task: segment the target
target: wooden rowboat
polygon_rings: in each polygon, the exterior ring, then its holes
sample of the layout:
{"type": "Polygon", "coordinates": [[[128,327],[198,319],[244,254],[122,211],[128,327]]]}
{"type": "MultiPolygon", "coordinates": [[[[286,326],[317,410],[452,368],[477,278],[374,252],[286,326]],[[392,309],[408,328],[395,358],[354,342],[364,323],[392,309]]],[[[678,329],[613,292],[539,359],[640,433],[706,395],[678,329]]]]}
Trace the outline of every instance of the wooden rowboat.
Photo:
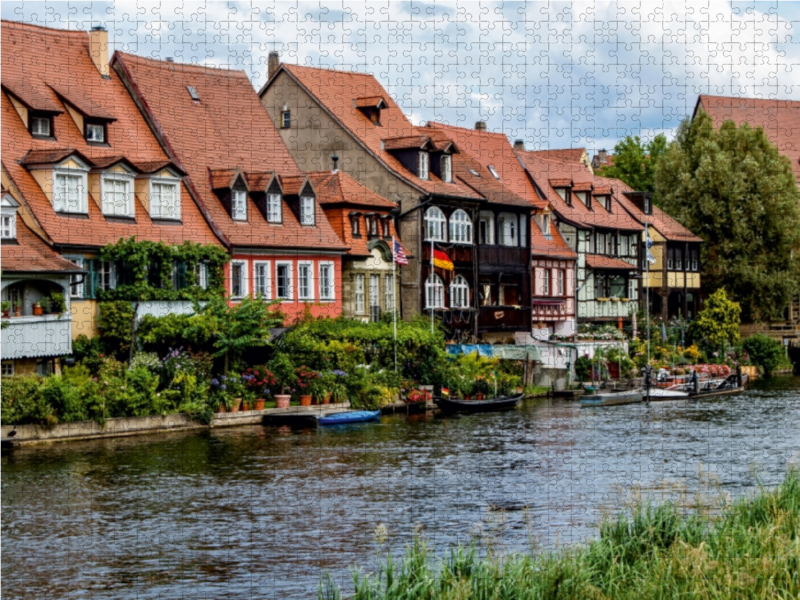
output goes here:
{"type": "Polygon", "coordinates": [[[517,395],[493,398],[482,400],[472,400],[440,398],[434,398],[434,402],[442,411],[449,412],[482,412],[511,409],[515,408],[523,398],[524,394],[517,394],[517,395]]]}

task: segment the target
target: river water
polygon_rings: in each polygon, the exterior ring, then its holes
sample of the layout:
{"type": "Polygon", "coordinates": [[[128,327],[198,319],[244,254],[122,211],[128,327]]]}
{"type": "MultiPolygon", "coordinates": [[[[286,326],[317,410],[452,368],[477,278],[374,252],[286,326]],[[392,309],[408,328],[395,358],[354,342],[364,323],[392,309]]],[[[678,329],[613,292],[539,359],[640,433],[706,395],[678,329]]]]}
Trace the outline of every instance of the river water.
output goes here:
{"type": "Polygon", "coordinates": [[[18,449],[2,455],[2,590],[4,598],[314,598],[320,576],[326,570],[347,589],[352,565],[373,569],[380,549],[400,554],[418,530],[437,551],[474,540],[499,552],[551,547],[590,540],[604,514],[617,513],[635,498],[671,499],[687,507],[710,507],[722,495],[738,496],[764,485],[776,485],[791,464],[800,463],[800,377],[757,382],[745,394],[696,403],[681,401],[580,410],[576,402],[529,401],[517,411],[456,417],[386,416],[378,423],[311,429],[252,427],[58,444],[18,449]]]}

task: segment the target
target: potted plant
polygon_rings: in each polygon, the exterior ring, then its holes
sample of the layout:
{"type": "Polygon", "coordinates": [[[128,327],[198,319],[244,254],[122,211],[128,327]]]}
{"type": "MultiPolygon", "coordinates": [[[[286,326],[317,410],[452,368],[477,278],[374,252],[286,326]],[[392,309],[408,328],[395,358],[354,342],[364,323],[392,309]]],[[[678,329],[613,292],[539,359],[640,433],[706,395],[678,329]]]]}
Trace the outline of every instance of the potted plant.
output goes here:
{"type": "Polygon", "coordinates": [[[5,318],[9,318],[11,305],[10,301],[1,301],[0,305],[2,308],[2,317],[5,318]]]}
{"type": "Polygon", "coordinates": [[[38,302],[34,302],[32,306],[33,310],[33,315],[35,316],[39,316],[43,315],[43,308],[40,301],[36,301],[38,302]]]}
{"type": "Polygon", "coordinates": [[[278,353],[269,364],[269,370],[273,375],[277,385],[281,392],[275,395],[276,405],[277,408],[289,408],[290,404],[291,394],[287,394],[287,390],[290,390],[297,382],[297,374],[288,356],[283,353],[278,353]]]}
{"type": "Polygon", "coordinates": [[[328,384],[329,396],[329,401],[333,403],[343,403],[347,401],[347,389],[345,383],[345,379],[348,375],[343,371],[339,370],[335,370],[331,372],[332,377],[328,384]]]}
{"type": "Polygon", "coordinates": [[[50,314],[51,310],[51,298],[47,297],[42,297],[44,298],[40,299],[39,303],[42,308],[43,312],[43,314],[50,314]]]}
{"type": "Polygon", "coordinates": [[[241,406],[243,393],[243,385],[241,379],[235,376],[227,377],[223,375],[221,378],[227,387],[228,393],[231,399],[230,405],[228,407],[228,411],[232,413],[238,412],[241,406]]]}
{"type": "Polygon", "coordinates": [[[211,392],[212,406],[215,406],[215,413],[224,413],[231,407],[231,398],[227,391],[227,386],[224,381],[224,376],[222,381],[216,378],[212,378],[211,383],[212,388],[211,392]]]}
{"type": "Polygon", "coordinates": [[[300,406],[311,406],[312,398],[312,392],[314,381],[319,378],[319,374],[303,365],[296,370],[297,382],[297,387],[299,391],[300,401],[300,406]]]}
{"type": "Polygon", "coordinates": [[[490,393],[489,384],[485,377],[479,375],[473,385],[474,392],[477,400],[483,400],[490,393]]]}
{"type": "Polygon", "coordinates": [[[21,317],[22,305],[21,301],[17,300],[19,301],[14,302],[14,316],[17,317],[21,317]]]}
{"type": "Polygon", "coordinates": [[[63,314],[66,310],[66,304],[64,294],[57,292],[55,292],[50,295],[50,310],[51,314],[63,314]]]}
{"type": "Polygon", "coordinates": [[[328,404],[330,401],[330,394],[329,389],[332,375],[329,373],[318,373],[316,377],[312,378],[307,385],[307,391],[312,395],[312,404],[328,404]]]}

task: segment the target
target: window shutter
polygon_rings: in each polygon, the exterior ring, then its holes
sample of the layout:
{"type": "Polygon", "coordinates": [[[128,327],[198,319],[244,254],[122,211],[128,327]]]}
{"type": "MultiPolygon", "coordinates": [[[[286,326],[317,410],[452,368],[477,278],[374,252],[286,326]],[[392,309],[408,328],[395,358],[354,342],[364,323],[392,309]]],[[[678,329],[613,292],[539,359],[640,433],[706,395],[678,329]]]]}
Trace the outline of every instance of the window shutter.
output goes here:
{"type": "Polygon", "coordinates": [[[85,261],[85,267],[87,271],[85,281],[85,297],[91,299],[95,299],[98,282],[98,259],[89,259],[85,261]]]}
{"type": "Polygon", "coordinates": [[[175,284],[177,290],[181,290],[187,288],[187,281],[186,277],[187,267],[185,261],[178,261],[176,267],[176,280],[175,284]]]}

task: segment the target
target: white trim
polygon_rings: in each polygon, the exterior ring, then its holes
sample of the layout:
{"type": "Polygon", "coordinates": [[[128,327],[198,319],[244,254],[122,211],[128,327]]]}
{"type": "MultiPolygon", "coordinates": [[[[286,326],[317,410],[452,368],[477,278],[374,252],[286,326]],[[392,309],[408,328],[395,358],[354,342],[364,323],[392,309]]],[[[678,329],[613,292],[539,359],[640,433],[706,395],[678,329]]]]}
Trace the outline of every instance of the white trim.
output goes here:
{"type": "Polygon", "coordinates": [[[513,213],[502,212],[498,215],[499,245],[510,247],[516,247],[520,245],[519,224],[517,215],[513,213]]]}
{"type": "Polygon", "coordinates": [[[356,273],[354,280],[354,310],[355,314],[362,315],[366,313],[365,283],[366,278],[364,273],[356,273]]]}
{"type": "Polygon", "coordinates": [[[443,154],[440,158],[440,168],[441,178],[443,182],[448,183],[452,183],[452,159],[451,155],[443,154]]]}
{"type": "Polygon", "coordinates": [[[67,168],[57,167],[53,169],[53,184],[52,193],[53,207],[56,212],[71,214],[88,214],[88,178],[86,172],[67,168]],[[68,182],[66,193],[68,198],[64,199],[59,191],[59,178],[65,177],[67,182],[71,178],[76,178],[80,180],[78,187],[78,206],[76,210],[70,210],[68,204],[69,186],[68,182]]]}
{"type": "Polygon", "coordinates": [[[473,241],[473,224],[467,212],[462,209],[457,209],[451,215],[449,221],[449,238],[450,242],[455,244],[472,245],[473,241]]]}
{"type": "Polygon", "coordinates": [[[433,273],[430,274],[425,283],[425,308],[428,309],[445,308],[444,297],[444,282],[438,274],[433,273]],[[431,301],[433,301],[433,307],[431,301]]]}
{"type": "Polygon", "coordinates": [[[459,274],[453,280],[450,285],[450,307],[453,308],[465,309],[470,307],[470,290],[468,282],[463,276],[459,274]]]}
{"type": "Polygon", "coordinates": [[[395,282],[395,276],[392,272],[388,274],[384,275],[384,297],[385,311],[392,311],[396,310],[396,304],[395,299],[396,295],[395,282]]]}
{"type": "Polygon", "coordinates": [[[254,296],[261,294],[262,298],[266,300],[272,300],[272,281],[273,277],[272,270],[272,261],[253,260],[253,292],[254,296]],[[259,284],[260,277],[258,273],[259,267],[264,267],[264,277],[263,286],[259,284]]]}
{"type": "Polygon", "coordinates": [[[275,280],[275,298],[280,300],[283,302],[292,302],[294,299],[293,280],[294,282],[293,265],[293,261],[276,261],[275,280]],[[279,284],[280,286],[279,269],[282,267],[286,267],[286,274],[287,280],[286,285],[288,294],[282,298],[279,294],[279,284]]]}
{"type": "Polygon", "coordinates": [[[299,301],[315,301],[314,276],[314,268],[313,261],[305,260],[297,261],[297,296],[299,301]],[[308,278],[307,285],[307,294],[302,294],[302,284],[301,267],[307,267],[308,278]]]}
{"type": "Polygon", "coordinates": [[[4,214],[0,218],[2,220],[0,230],[0,238],[9,240],[16,239],[16,214],[4,214]]]}
{"type": "Polygon", "coordinates": [[[314,198],[310,196],[300,196],[300,217],[301,225],[316,225],[316,211],[314,198]],[[311,209],[309,213],[307,209],[311,209]]]}
{"type": "MultiPolygon", "coordinates": [[[[84,274],[72,274],[69,279],[71,283],[76,280],[80,280],[82,281],[74,286],[70,285],[69,286],[67,291],[70,298],[75,299],[83,299],[86,282],[85,278],[90,275],[86,273],[84,274]]],[[[83,269],[85,265],[85,257],[80,255],[61,255],[66,259],[71,261],[83,269]]]]}
{"type": "Polygon", "coordinates": [[[101,205],[103,214],[109,216],[120,216],[131,217],[135,216],[135,212],[133,199],[134,195],[133,188],[134,176],[115,172],[107,172],[102,174],[100,178],[101,184],[101,205]],[[126,200],[124,212],[107,212],[106,192],[107,194],[106,186],[110,181],[117,182],[123,182],[126,186],[126,200]]]}
{"type": "Polygon", "coordinates": [[[242,299],[248,296],[248,260],[237,259],[230,262],[230,271],[229,291],[231,299],[238,300],[242,299]],[[241,272],[240,292],[238,295],[234,294],[234,282],[233,271],[235,265],[241,267],[240,274],[241,272]]]}
{"type": "Polygon", "coordinates": [[[87,142],[100,143],[106,143],[105,134],[105,128],[102,124],[94,123],[86,123],[85,127],[86,129],[85,133],[85,137],[87,142]],[[101,139],[91,139],[90,133],[93,129],[91,128],[99,128],[101,139]]]}
{"type": "Polygon", "coordinates": [[[149,198],[150,216],[155,219],[174,220],[180,220],[181,216],[181,186],[179,181],[162,178],[154,177],[149,179],[149,198]],[[155,201],[154,186],[156,185],[173,186],[175,195],[174,202],[175,215],[169,215],[162,214],[161,207],[159,204],[158,214],[156,214],[155,207],[155,201]]]}
{"type": "Polygon", "coordinates": [[[267,196],[267,222],[272,223],[282,223],[282,208],[281,195],[277,194],[269,193],[267,196]],[[270,201],[276,201],[277,207],[276,215],[277,213],[277,218],[275,218],[271,209],[274,205],[270,201]]]}
{"type": "Polygon", "coordinates": [[[247,221],[247,192],[244,190],[231,190],[231,216],[234,221],[247,221]]]}
{"type": "Polygon", "coordinates": [[[318,295],[320,302],[331,302],[336,300],[336,284],[335,263],[331,261],[320,261],[318,264],[318,295]],[[323,279],[322,274],[322,270],[323,266],[328,267],[330,270],[329,295],[323,296],[322,283],[323,279]]]}
{"type": "Polygon", "coordinates": [[[430,242],[430,240],[443,242],[447,242],[447,219],[441,209],[436,206],[431,206],[426,211],[424,217],[424,239],[430,242]]]}
{"type": "Polygon", "coordinates": [[[419,152],[418,161],[418,175],[419,179],[424,180],[429,180],[429,153],[423,150],[419,152]]]}

